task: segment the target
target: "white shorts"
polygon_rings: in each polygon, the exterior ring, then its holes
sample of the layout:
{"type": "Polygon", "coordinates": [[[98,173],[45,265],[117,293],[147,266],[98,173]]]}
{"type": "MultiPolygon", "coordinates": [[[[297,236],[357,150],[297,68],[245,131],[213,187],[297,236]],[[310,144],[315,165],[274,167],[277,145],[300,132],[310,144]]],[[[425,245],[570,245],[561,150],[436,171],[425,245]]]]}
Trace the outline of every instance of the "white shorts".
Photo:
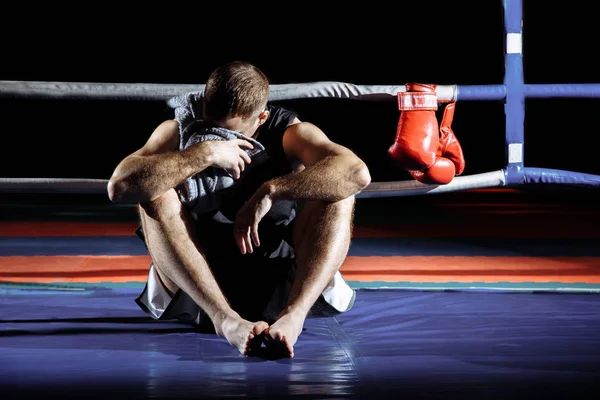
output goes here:
{"type": "MultiPolygon", "coordinates": [[[[148,279],[143,291],[135,301],[148,315],[157,320],[170,320],[174,319],[199,325],[211,324],[210,320],[204,311],[184,292],[180,290],[172,297],[162,282],[154,266],[150,265],[148,279]]],[[[310,311],[308,317],[331,317],[348,311],[353,307],[357,292],[349,286],[340,272],[337,272],[310,311]]],[[[282,309],[286,304],[279,304],[273,306],[282,309]]]]}

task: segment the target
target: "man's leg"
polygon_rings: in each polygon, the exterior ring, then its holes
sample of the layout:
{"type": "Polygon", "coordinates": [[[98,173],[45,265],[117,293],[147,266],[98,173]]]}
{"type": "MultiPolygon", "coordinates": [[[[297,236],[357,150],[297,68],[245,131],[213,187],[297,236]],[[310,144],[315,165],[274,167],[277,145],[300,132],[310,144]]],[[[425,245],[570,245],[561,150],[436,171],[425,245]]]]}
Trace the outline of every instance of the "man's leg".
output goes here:
{"type": "Polygon", "coordinates": [[[278,319],[268,330],[268,336],[270,340],[284,344],[289,356],[293,358],[294,352],[293,347],[301,332],[308,313],[335,274],[341,267],[348,253],[352,234],[353,215],[355,199],[351,197],[344,200],[332,203],[319,201],[308,201],[298,215],[294,227],[293,238],[296,255],[296,274],[291,289],[288,304],[281,313],[278,319]]]}
{"type": "Polygon", "coordinates": [[[213,275],[205,259],[202,248],[198,242],[194,224],[185,208],[181,203],[175,191],[171,190],[152,202],[140,206],[140,215],[147,245],[154,265],[167,289],[174,293],[180,288],[186,293],[207,313],[214,325],[216,333],[225,339],[243,354],[247,354],[251,346],[259,339],[253,340],[255,336],[261,334],[268,326],[266,322],[261,321],[254,323],[243,319],[230,306],[213,275]]]}

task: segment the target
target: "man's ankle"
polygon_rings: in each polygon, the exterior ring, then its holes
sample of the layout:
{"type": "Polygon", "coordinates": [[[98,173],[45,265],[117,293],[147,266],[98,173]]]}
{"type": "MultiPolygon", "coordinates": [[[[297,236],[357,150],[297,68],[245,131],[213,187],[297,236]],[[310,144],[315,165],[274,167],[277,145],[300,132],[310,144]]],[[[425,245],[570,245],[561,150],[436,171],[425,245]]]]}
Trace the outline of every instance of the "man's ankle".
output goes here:
{"type": "Polygon", "coordinates": [[[235,311],[231,310],[225,310],[221,311],[215,313],[211,318],[216,332],[220,335],[223,330],[223,325],[228,321],[242,319],[235,311]]]}
{"type": "Polygon", "coordinates": [[[308,307],[304,305],[297,303],[291,303],[282,310],[279,315],[279,318],[285,315],[291,315],[289,314],[306,317],[311,307],[308,307]]]}

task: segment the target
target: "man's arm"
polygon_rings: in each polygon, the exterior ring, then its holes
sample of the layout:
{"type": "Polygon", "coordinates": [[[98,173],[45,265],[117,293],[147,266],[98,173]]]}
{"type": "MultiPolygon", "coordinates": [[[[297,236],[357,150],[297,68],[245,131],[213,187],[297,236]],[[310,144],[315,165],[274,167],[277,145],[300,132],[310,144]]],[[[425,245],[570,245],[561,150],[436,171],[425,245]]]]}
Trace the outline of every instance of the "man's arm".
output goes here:
{"type": "Polygon", "coordinates": [[[121,203],[140,203],[152,201],[190,176],[198,169],[197,164],[202,161],[195,158],[190,150],[186,153],[177,151],[179,142],[178,122],[172,120],[167,120],[159,125],[154,131],[143,147],[123,159],[115,169],[108,183],[108,191],[111,201],[121,203]]]}
{"type": "Polygon", "coordinates": [[[358,193],[366,187],[371,181],[370,173],[365,163],[349,149],[333,142],[316,125],[306,122],[292,124],[286,131],[283,140],[284,151],[290,160],[299,162],[304,168],[299,172],[276,178],[266,183],[262,189],[274,200],[279,199],[307,199],[331,201],[338,201],[358,193]]]}
{"type": "Polygon", "coordinates": [[[292,164],[301,163],[295,172],[265,182],[244,205],[237,213],[234,228],[236,242],[242,254],[253,251],[253,245],[260,246],[258,231],[258,224],[271,207],[274,200],[281,199],[295,199],[320,200],[332,202],[340,201],[356,194],[365,188],[371,181],[370,173],[365,163],[349,149],[331,141],[327,137],[319,128],[312,124],[296,120],[284,133],[283,145],[286,155],[292,164]]]}
{"type": "Polygon", "coordinates": [[[143,147],[123,159],[117,166],[108,183],[108,193],[111,201],[121,203],[143,203],[155,200],[170,189],[175,187],[188,178],[202,171],[212,165],[230,169],[234,172],[234,178],[238,178],[246,163],[250,163],[250,158],[243,149],[252,147],[251,143],[243,140],[221,141],[207,141],[196,144],[179,151],[179,127],[176,120],[167,120],[157,127],[143,147]]]}

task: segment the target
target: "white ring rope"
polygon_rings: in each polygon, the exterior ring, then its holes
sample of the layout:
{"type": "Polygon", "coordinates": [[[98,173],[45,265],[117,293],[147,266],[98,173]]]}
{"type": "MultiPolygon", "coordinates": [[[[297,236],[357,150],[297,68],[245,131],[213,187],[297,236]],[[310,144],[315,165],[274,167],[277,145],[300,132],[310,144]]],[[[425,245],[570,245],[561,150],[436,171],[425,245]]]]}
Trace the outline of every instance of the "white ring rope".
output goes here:
{"type": "MultiPolygon", "coordinates": [[[[50,98],[65,99],[113,99],[136,100],[160,100],[165,101],[182,94],[203,91],[205,85],[201,84],[98,83],[84,82],[4,81],[0,81],[0,97],[50,98]]],[[[275,84],[270,86],[270,100],[275,101],[312,98],[330,98],[381,101],[397,101],[397,93],[406,91],[405,85],[357,85],[343,82],[324,81],[309,83],[275,84]]],[[[505,186],[505,174],[502,170],[483,174],[456,177],[452,182],[446,185],[426,185],[414,180],[390,182],[373,182],[363,191],[356,196],[360,198],[391,197],[447,192],[488,187],[505,186]]],[[[51,178],[0,178],[0,192],[39,194],[39,193],[106,194],[108,179],[51,178]]],[[[458,85],[438,85],[436,90],[439,102],[457,101],[458,85]]]]}
{"type": "MultiPolygon", "coordinates": [[[[355,197],[359,198],[395,197],[424,194],[432,194],[470,189],[505,186],[505,174],[503,170],[486,173],[455,177],[448,185],[429,185],[414,181],[373,182],[355,197]]],[[[60,194],[107,194],[107,188],[108,180],[102,179],[39,178],[0,178],[0,192],[39,194],[47,193],[60,194]]]]}
{"type": "Polygon", "coordinates": [[[443,185],[434,185],[424,184],[415,180],[384,182],[373,182],[358,195],[357,198],[397,197],[430,194],[435,194],[473,189],[497,187],[505,186],[506,182],[504,170],[490,172],[465,176],[456,176],[450,183],[443,185]]]}
{"type": "MultiPolygon", "coordinates": [[[[67,82],[17,81],[0,81],[0,97],[64,98],[148,100],[166,100],[185,93],[204,91],[204,84],[166,84],[67,82]]],[[[331,98],[382,101],[397,101],[397,93],[406,91],[405,85],[357,85],[343,82],[324,81],[309,83],[275,84],[270,87],[270,100],[275,101],[312,98],[331,98]]],[[[457,85],[438,85],[436,91],[440,102],[456,101],[458,89],[457,85]]]]}
{"type": "Polygon", "coordinates": [[[37,194],[50,193],[62,194],[66,193],[73,194],[107,194],[107,189],[108,179],[89,179],[67,178],[0,178],[0,192],[9,193],[37,194]]]}

